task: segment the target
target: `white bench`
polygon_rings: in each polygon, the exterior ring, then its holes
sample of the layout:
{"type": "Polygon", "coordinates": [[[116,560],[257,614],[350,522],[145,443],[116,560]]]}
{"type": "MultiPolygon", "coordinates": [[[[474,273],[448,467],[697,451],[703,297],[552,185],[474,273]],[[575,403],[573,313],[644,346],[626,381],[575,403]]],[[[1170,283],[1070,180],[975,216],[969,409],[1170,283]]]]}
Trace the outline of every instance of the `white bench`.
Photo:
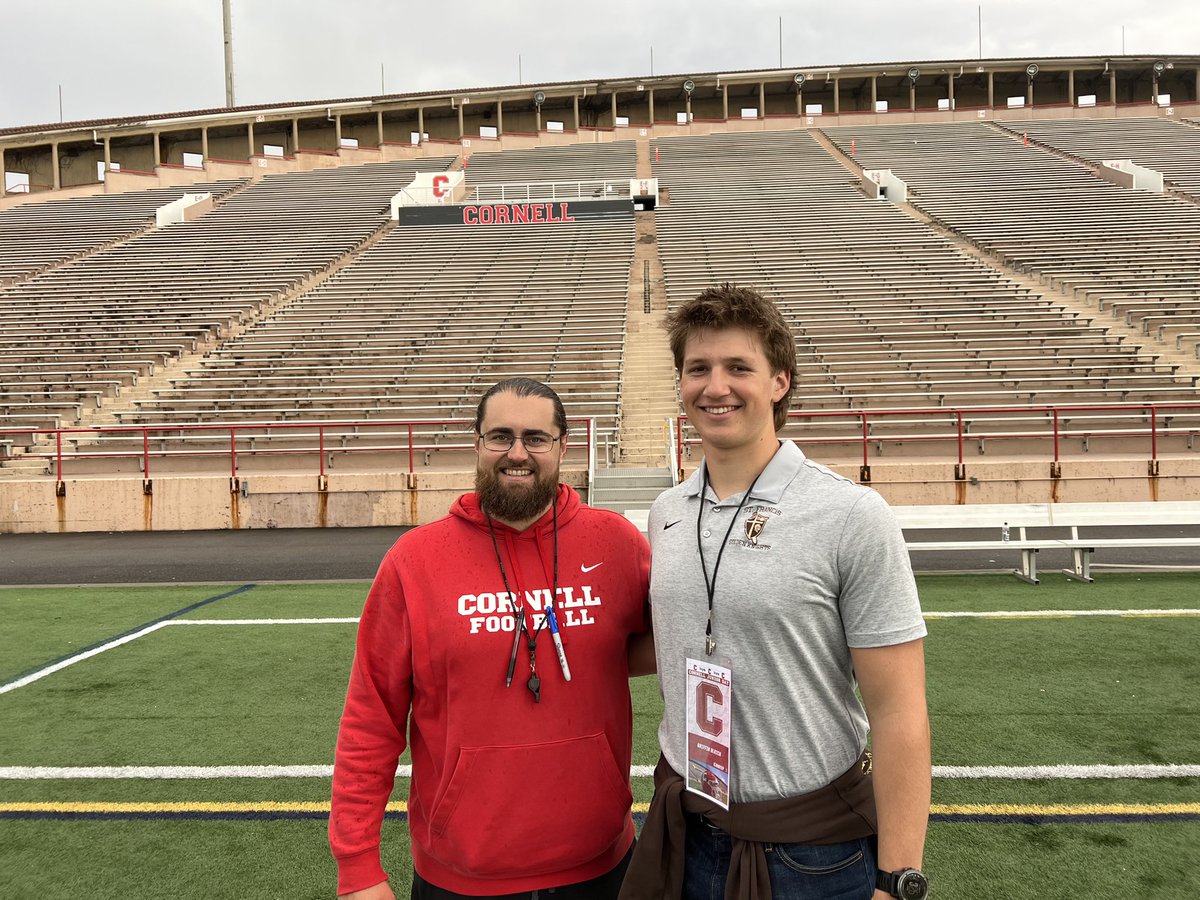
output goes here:
{"type": "Polygon", "coordinates": [[[954,505],[892,507],[903,529],[972,529],[987,528],[1002,531],[1005,525],[1017,531],[1017,539],[1007,541],[994,539],[939,541],[907,541],[909,551],[1020,550],[1022,555],[1021,568],[1013,570],[1016,577],[1034,584],[1038,583],[1036,555],[1041,549],[1069,549],[1072,553],[1073,567],[1061,570],[1067,577],[1091,583],[1092,560],[1095,550],[1103,548],[1151,548],[1200,547],[1200,536],[1167,538],[1135,535],[1117,538],[1079,538],[1078,528],[1089,526],[1109,526],[1200,525],[1200,501],[1164,501],[1160,502],[954,505]],[[1027,538],[1027,528],[1070,527],[1071,538],[1027,538]]]}
{"type": "MultiPolygon", "coordinates": [[[[1169,526],[1200,525],[1200,501],[1162,501],[1158,502],[1120,502],[893,506],[893,511],[902,529],[988,529],[991,535],[977,539],[933,540],[905,540],[910,552],[1020,551],[1021,565],[1011,571],[1016,577],[1031,584],[1038,584],[1037,554],[1042,550],[1071,550],[1073,567],[1061,571],[1070,578],[1090,583],[1093,556],[1096,550],[1107,548],[1157,548],[1200,547],[1200,535],[1185,537],[1148,537],[1135,535],[1117,538],[1079,538],[1078,528],[1090,526],[1169,526]],[[1071,538],[1039,538],[1026,536],[1029,528],[1071,528],[1071,538]],[[1000,537],[1006,524],[1010,531],[1010,541],[1000,537]]],[[[623,514],[645,533],[647,527],[648,509],[629,509],[623,514]]]]}

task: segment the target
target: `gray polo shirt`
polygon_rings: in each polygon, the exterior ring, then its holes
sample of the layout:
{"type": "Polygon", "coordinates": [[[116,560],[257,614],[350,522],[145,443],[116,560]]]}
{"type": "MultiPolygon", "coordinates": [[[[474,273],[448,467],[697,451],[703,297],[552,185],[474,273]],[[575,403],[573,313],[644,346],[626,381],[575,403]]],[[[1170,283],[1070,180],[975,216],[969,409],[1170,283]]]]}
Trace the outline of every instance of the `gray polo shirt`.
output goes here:
{"type": "MultiPolygon", "coordinates": [[[[910,642],[926,634],[906,547],[896,520],[881,495],[808,460],[793,442],[784,442],[760,476],[733,526],[716,574],[713,618],[714,660],[732,668],[732,801],[745,802],[794,796],[824,786],[846,770],[865,748],[868,730],[866,714],[857,698],[849,650],[910,642]]],[[[711,488],[700,501],[704,462],[689,480],[662,494],[651,508],[647,527],[652,549],[651,598],[659,675],[666,708],[658,737],[667,760],[678,773],[686,772],[685,657],[704,659],[707,594],[697,546],[697,515],[701,516],[700,537],[710,581],[725,533],[743,494],[718,501],[711,488]]]]}

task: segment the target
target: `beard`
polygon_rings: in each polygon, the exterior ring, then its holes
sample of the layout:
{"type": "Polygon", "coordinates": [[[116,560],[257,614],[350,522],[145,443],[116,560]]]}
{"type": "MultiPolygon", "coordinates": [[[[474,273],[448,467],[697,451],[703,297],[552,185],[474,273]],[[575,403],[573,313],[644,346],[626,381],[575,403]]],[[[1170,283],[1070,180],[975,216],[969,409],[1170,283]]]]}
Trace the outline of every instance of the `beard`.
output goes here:
{"type": "Polygon", "coordinates": [[[557,488],[557,472],[545,472],[531,463],[524,466],[534,469],[534,479],[528,486],[502,484],[497,472],[499,465],[491,468],[476,468],[475,487],[482,511],[493,518],[506,523],[520,523],[539,517],[555,500],[557,488]]]}

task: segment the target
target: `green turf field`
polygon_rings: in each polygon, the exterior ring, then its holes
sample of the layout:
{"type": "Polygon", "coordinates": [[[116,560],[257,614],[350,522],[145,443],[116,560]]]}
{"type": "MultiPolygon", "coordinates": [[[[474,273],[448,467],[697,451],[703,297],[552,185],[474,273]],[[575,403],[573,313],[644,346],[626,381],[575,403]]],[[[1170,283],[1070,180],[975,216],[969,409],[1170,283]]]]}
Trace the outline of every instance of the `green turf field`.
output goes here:
{"type": "MultiPolygon", "coordinates": [[[[208,771],[216,766],[329,766],[354,642],[354,622],[250,624],[230,620],[354,619],[362,606],[366,584],[0,589],[0,898],[313,898],[334,896],[334,868],[324,837],[330,781],[323,771],[302,777],[256,777],[208,771]],[[32,767],[144,767],[86,778],[29,778],[32,767]],[[194,766],[199,777],[166,778],[145,768],[194,766]],[[101,647],[105,649],[51,672],[53,664],[101,647]]],[[[935,768],[936,780],[926,863],[938,898],[1191,897],[1200,878],[1200,777],[1101,777],[1084,767],[1071,778],[989,777],[998,766],[1131,766],[1127,775],[1148,773],[1139,766],[1200,765],[1200,575],[1103,575],[1091,586],[1049,576],[1036,588],[1006,576],[930,576],[919,579],[930,632],[926,645],[935,768]],[[1168,610],[1145,617],[1111,611],[1168,610]],[[980,617],[941,617],[960,612],[987,613],[980,617]]],[[[636,766],[652,766],[657,757],[656,727],[661,708],[654,678],[634,680],[636,766]]],[[[384,858],[399,896],[408,891],[406,825],[398,816],[384,824],[384,858]]],[[[636,802],[650,800],[649,778],[634,781],[636,802]]]]}

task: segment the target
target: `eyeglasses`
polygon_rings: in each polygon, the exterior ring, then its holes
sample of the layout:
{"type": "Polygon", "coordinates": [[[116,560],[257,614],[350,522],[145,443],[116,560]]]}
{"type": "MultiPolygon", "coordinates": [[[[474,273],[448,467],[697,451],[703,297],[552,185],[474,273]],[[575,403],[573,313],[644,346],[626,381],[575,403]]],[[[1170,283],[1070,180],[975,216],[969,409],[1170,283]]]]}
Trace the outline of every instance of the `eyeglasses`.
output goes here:
{"type": "Polygon", "coordinates": [[[518,436],[506,431],[491,431],[478,437],[483,447],[489,451],[505,452],[511,449],[516,441],[520,441],[527,452],[535,454],[545,453],[551,450],[555,442],[560,441],[562,437],[553,437],[547,434],[539,432],[533,432],[518,436]]]}

